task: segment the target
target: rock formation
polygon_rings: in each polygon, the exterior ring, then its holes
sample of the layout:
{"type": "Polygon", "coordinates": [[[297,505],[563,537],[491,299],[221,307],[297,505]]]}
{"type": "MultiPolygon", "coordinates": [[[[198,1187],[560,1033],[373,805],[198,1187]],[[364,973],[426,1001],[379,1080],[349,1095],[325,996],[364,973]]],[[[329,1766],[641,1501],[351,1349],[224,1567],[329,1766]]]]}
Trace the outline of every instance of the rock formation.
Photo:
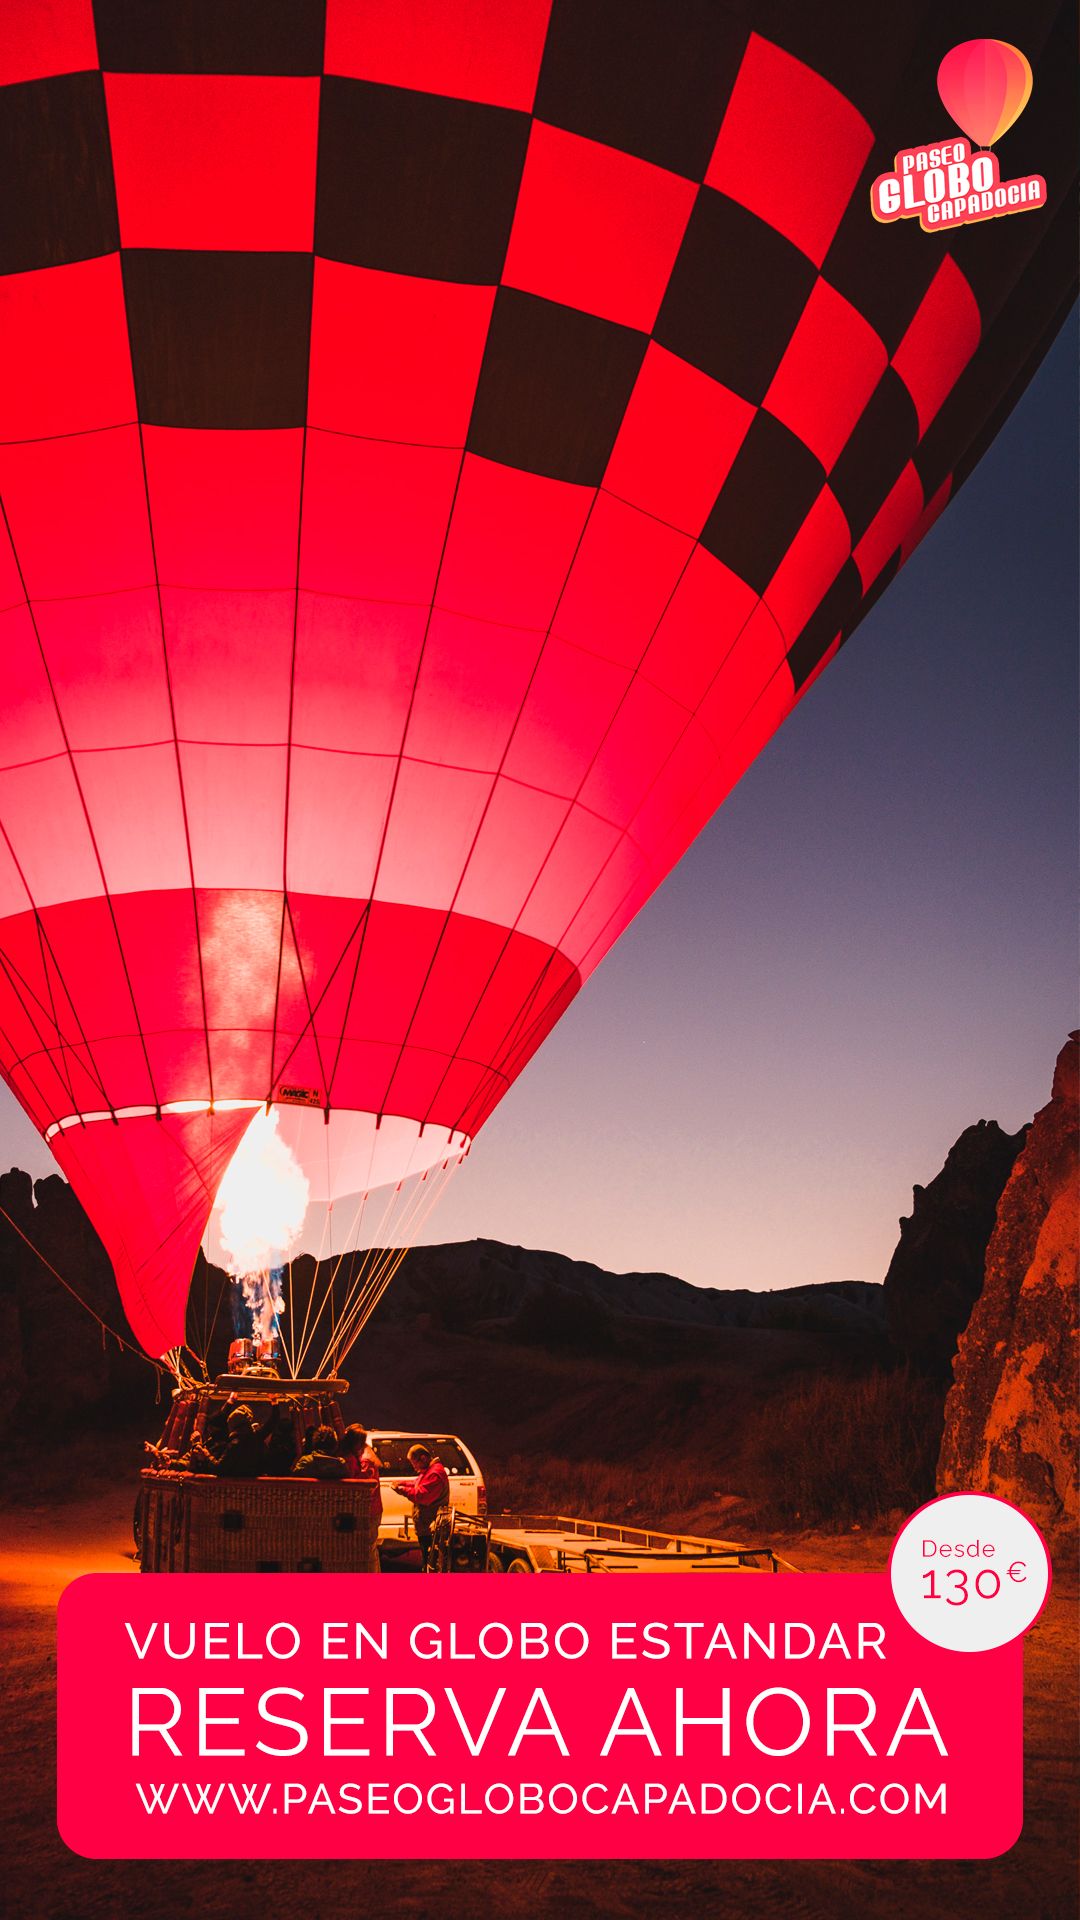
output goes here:
{"type": "Polygon", "coordinates": [[[912,1216],[900,1218],[901,1236],[884,1282],[885,1311],[890,1340],[896,1352],[923,1372],[947,1379],[956,1344],[982,1288],[986,1252],[999,1201],[1025,1137],[1025,1129],[1010,1137],[993,1121],[981,1121],[965,1129],[949,1152],[943,1167],[927,1187],[915,1186],[912,1216]]]}
{"type": "Polygon", "coordinates": [[[0,1217],[0,1432],[16,1419],[24,1429],[36,1420],[60,1431],[72,1420],[108,1405],[116,1414],[154,1402],[155,1382],[151,1368],[101,1335],[100,1330],[49,1270],[50,1266],[72,1284],[84,1300],[114,1328],[127,1332],[110,1263],[70,1186],[57,1174],[33,1183],[28,1173],[15,1169],[0,1176],[0,1206],[8,1218],[0,1217]]]}
{"type": "Polygon", "coordinates": [[[1058,1059],[1050,1102],[1036,1116],[1001,1199],[987,1254],[983,1290],[958,1345],[938,1472],[938,1491],[986,1490],[1016,1502],[1045,1530],[1058,1531],[1078,1524],[1077,1462],[1080,1425],[1077,1402],[1078,1036],[1074,1033],[1058,1059]]]}

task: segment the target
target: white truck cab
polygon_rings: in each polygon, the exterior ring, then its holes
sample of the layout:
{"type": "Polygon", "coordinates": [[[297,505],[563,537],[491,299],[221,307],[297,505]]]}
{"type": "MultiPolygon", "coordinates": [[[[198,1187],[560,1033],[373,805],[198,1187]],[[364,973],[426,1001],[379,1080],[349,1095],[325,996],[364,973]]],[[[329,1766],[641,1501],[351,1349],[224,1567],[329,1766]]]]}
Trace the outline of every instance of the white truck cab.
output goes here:
{"type": "Polygon", "coordinates": [[[411,1550],[416,1544],[413,1504],[404,1496],[394,1491],[394,1481],[417,1479],[417,1470],[407,1458],[410,1446],[421,1445],[442,1462],[448,1474],[451,1507],[482,1518],[486,1512],[486,1490],[480,1468],[474,1455],[458,1436],[437,1433],[371,1429],[369,1433],[369,1445],[380,1461],[380,1477],[383,1509],[378,1542],[384,1553],[411,1550]]]}

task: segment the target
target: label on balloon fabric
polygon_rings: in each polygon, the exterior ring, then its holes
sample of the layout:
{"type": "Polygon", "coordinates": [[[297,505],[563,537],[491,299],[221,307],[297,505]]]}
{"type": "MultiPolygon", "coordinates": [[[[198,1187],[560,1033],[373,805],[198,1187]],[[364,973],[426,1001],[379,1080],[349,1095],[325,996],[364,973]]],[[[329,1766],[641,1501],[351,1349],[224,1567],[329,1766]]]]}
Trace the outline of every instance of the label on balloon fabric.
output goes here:
{"type": "Polygon", "coordinates": [[[84,1576],[67,1587],[59,1606],[59,1831],[70,1848],[91,1858],[990,1857],[1009,1849],[1022,1825],[1022,1643],[964,1652],[928,1642],[900,1612],[886,1574],[729,1577],[692,1572],[673,1580],[640,1573],[613,1579],[434,1579],[226,1575],[84,1576]]]}

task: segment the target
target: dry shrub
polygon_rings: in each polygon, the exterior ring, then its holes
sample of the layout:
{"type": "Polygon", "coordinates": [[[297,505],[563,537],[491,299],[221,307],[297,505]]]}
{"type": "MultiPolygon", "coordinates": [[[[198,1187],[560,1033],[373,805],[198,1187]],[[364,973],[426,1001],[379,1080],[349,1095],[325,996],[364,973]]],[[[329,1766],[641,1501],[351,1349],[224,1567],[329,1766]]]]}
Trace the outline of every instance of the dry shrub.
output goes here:
{"type": "Polygon", "coordinates": [[[489,1505],[494,1509],[587,1517],[648,1527],[662,1525],[664,1516],[685,1512],[710,1499],[716,1485],[715,1469],[692,1460],[668,1462],[643,1461],[619,1463],[517,1454],[508,1457],[499,1470],[488,1476],[489,1505]]]}
{"type": "Polygon", "coordinates": [[[870,1525],[898,1511],[908,1513],[932,1496],[942,1425],[944,1389],[906,1367],[854,1376],[801,1377],[778,1389],[742,1421],[737,1456],[726,1465],[693,1454],[644,1457],[618,1462],[517,1453],[488,1468],[489,1505],[494,1510],[575,1515],[642,1526],[677,1528],[691,1515],[694,1531],[731,1530],[732,1516],[705,1518],[722,1494],[739,1494],[745,1501],[739,1526],[837,1529],[870,1525]]]}
{"type": "Polygon", "coordinates": [[[758,1511],[778,1522],[830,1529],[873,1523],[897,1509],[909,1512],[933,1496],[935,1468],[942,1433],[944,1388],[902,1366],[891,1371],[876,1370],[857,1378],[826,1377],[789,1388],[760,1409],[746,1437],[746,1458],[752,1465],[759,1488],[758,1511]]]}

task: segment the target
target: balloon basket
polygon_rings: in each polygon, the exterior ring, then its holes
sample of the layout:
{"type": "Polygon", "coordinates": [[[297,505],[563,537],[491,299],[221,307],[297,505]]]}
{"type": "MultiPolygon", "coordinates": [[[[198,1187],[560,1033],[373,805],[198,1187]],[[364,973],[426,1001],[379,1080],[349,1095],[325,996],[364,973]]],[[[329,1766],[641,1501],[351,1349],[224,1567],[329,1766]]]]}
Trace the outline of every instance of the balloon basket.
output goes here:
{"type": "Polygon", "coordinates": [[[147,1470],[141,1476],[138,1524],[141,1570],[145,1573],[367,1572],[379,1530],[371,1511],[370,1489],[364,1482],[347,1480],[328,1482],[298,1478],[237,1480],[188,1473],[147,1470]]]}
{"type": "Polygon", "coordinates": [[[291,1456],[298,1458],[313,1430],[323,1425],[342,1436],[345,1424],[340,1403],[349,1385],[342,1379],[283,1380],[271,1374],[221,1374],[213,1381],[182,1387],[174,1395],[162,1437],[142,1475],[136,1515],[136,1532],[143,1572],[365,1571],[378,1533],[370,1513],[370,1488],[359,1480],[320,1481],[303,1477],[226,1478],[198,1470],[207,1463],[206,1447],[220,1440],[231,1408],[258,1403],[260,1425],[275,1417],[267,1401],[284,1409],[291,1456]]]}

